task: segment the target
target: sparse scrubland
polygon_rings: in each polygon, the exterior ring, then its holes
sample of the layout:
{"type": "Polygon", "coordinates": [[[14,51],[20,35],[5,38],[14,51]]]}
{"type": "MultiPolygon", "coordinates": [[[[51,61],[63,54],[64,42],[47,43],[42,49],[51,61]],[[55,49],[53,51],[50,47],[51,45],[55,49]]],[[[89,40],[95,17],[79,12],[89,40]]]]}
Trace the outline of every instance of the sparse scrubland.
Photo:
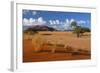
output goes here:
{"type": "Polygon", "coordinates": [[[90,41],[91,43],[90,34],[91,36],[90,32],[86,32],[79,38],[75,37],[77,36],[75,35],[71,32],[67,32],[63,31],[65,32],[55,31],[37,31],[39,32],[35,34],[23,33],[23,62],[33,62],[46,61],[67,60],[77,60],[90,59],[91,57],[91,46],[90,41]]]}

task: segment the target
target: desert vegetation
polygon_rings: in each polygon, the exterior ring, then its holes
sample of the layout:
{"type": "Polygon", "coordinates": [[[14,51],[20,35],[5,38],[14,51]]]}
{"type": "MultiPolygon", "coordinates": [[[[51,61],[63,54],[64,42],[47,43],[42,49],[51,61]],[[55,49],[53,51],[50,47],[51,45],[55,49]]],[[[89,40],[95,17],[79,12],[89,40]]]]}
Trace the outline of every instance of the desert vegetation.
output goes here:
{"type": "Polygon", "coordinates": [[[90,32],[90,29],[85,27],[79,26],[77,22],[75,21],[74,21],[71,23],[71,27],[73,28],[73,33],[75,33],[76,34],[78,38],[82,36],[84,34],[82,33],[89,32],[90,32]]]}
{"type": "Polygon", "coordinates": [[[90,59],[91,57],[90,41],[90,33],[88,32],[84,32],[84,35],[87,35],[85,36],[81,36],[81,38],[77,38],[73,33],[74,32],[62,32],[52,31],[54,32],[50,31],[37,31],[39,32],[32,33],[32,34],[28,32],[29,33],[24,33],[23,46],[23,50],[24,50],[23,54],[24,58],[23,56],[23,62],[27,62],[42,61],[48,61],[52,60],[50,61],[57,60],[72,60],[77,59],[75,60],[82,59],[90,59]],[[51,55],[53,56],[49,58],[51,59],[47,59],[47,57],[51,56],[51,55]],[[38,57],[36,58],[34,60],[34,57],[38,57]],[[55,57],[58,59],[53,58],[55,57]],[[63,55],[65,56],[60,56],[63,55]],[[47,56],[44,56],[45,55],[47,56]],[[39,58],[40,57],[42,58],[39,58]]]}

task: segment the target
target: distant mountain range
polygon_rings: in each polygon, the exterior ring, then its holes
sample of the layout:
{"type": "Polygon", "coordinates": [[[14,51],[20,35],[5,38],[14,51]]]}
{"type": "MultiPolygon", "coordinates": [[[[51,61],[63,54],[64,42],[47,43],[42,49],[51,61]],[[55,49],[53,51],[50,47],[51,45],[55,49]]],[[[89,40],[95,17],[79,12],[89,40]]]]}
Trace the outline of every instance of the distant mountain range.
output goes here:
{"type": "Polygon", "coordinates": [[[44,25],[36,25],[34,26],[24,26],[24,29],[22,30],[26,30],[39,31],[57,31],[55,28],[44,25]]]}

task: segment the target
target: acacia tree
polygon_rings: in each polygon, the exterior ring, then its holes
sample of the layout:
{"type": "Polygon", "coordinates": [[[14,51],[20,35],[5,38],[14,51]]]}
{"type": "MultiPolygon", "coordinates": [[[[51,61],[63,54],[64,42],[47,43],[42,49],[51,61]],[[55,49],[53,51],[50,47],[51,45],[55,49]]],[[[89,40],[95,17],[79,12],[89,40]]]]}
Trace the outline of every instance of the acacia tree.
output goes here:
{"type": "Polygon", "coordinates": [[[81,27],[77,25],[79,24],[75,21],[74,20],[71,24],[71,26],[74,31],[73,32],[78,36],[76,37],[80,37],[81,27]]]}
{"type": "Polygon", "coordinates": [[[71,22],[71,26],[73,30],[73,32],[78,36],[76,37],[80,37],[84,34],[82,33],[89,32],[90,32],[90,29],[86,27],[78,26],[78,23],[76,21],[72,21],[74,22],[71,22]]]}

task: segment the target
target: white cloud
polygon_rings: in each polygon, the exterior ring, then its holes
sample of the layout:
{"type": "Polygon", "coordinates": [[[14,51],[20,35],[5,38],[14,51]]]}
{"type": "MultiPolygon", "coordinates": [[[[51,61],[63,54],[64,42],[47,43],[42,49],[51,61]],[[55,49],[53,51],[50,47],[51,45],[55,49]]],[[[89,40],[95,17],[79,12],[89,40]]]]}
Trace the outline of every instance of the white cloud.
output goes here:
{"type": "Polygon", "coordinates": [[[27,14],[29,11],[30,10],[23,10],[23,14],[27,14]]]}
{"type": "Polygon", "coordinates": [[[74,20],[75,21],[77,22],[74,18],[70,19],[70,20],[66,18],[65,22],[64,23],[63,28],[66,30],[71,30],[72,29],[71,24],[74,20]]]}
{"type": "Polygon", "coordinates": [[[50,25],[54,28],[61,29],[61,30],[69,28],[70,24],[69,26],[70,21],[67,19],[65,21],[61,21],[57,19],[55,20],[49,20],[50,25]]]}
{"type": "MultiPolygon", "coordinates": [[[[82,26],[88,22],[83,20],[79,20],[77,21],[75,19],[70,19],[70,20],[66,18],[65,21],[59,21],[57,18],[56,20],[49,20],[49,24],[50,24],[50,26],[52,26],[52,27],[60,30],[70,30],[70,29],[73,29],[71,28],[71,22],[76,21],[78,23],[78,25],[80,25],[82,26]],[[59,25],[58,25],[59,24],[59,25]],[[82,25],[81,25],[82,24],[82,25]]],[[[30,18],[30,19],[25,18],[23,19],[23,25],[25,25],[25,26],[32,26],[32,25],[45,25],[46,24],[46,21],[43,19],[43,17],[40,17],[36,19],[30,18]]]]}
{"type": "Polygon", "coordinates": [[[87,20],[86,23],[89,24],[92,22],[89,20],[87,20]]]}
{"type": "Polygon", "coordinates": [[[39,17],[38,20],[38,22],[43,22],[43,18],[41,17],[39,17]]]}
{"type": "Polygon", "coordinates": [[[47,22],[45,21],[44,21],[42,17],[37,18],[39,19],[34,19],[32,18],[28,19],[24,18],[23,21],[23,25],[27,26],[38,25],[43,25],[47,22]]]}
{"type": "Polygon", "coordinates": [[[60,22],[57,18],[57,20],[49,20],[50,25],[55,25],[60,24],[60,22]]]}
{"type": "Polygon", "coordinates": [[[58,19],[54,20],[49,20],[50,25],[54,28],[60,29],[63,30],[71,30],[72,28],[71,29],[71,24],[74,20],[75,21],[78,23],[79,26],[79,23],[84,23],[85,25],[86,22],[82,20],[78,21],[77,21],[73,18],[69,20],[70,19],[66,18],[65,21],[59,21],[58,19]],[[58,26],[58,24],[59,24],[59,25],[58,26]]]}
{"type": "Polygon", "coordinates": [[[70,24],[70,20],[66,19],[64,25],[69,26],[70,24]]]}
{"type": "Polygon", "coordinates": [[[36,20],[41,24],[45,24],[47,22],[45,21],[44,21],[42,17],[40,17],[36,20]]]}
{"type": "Polygon", "coordinates": [[[74,20],[75,21],[78,23],[78,26],[85,26],[83,25],[87,23],[87,21],[81,20],[75,20],[74,18],[70,19],[66,18],[65,21],[59,21],[58,19],[54,20],[49,20],[50,25],[54,28],[56,28],[62,30],[72,30],[71,24],[74,20]],[[59,25],[58,26],[58,24],[59,24],[59,25]]]}
{"type": "Polygon", "coordinates": [[[29,21],[31,23],[36,22],[36,19],[30,18],[29,21]]]}
{"type": "Polygon", "coordinates": [[[30,18],[29,20],[29,24],[32,25],[36,25],[37,19],[30,18]]]}
{"type": "Polygon", "coordinates": [[[63,26],[63,29],[66,30],[70,28],[70,21],[67,19],[66,19],[63,26]]]}
{"type": "Polygon", "coordinates": [[[49,20],[50,25],[53,25],[53,21],[51,20],[49,20]]]}
{"type": "Polygon", "coordinates": [[[70,24],[76,20],[72,18],[70,21],[70,24]]]}
{"type": "Polygon", "coordinates": [[[35,11],[33,11],[32,14],[35,15],[38,13],[35,11]]]}
{"type": "Polygon", "coordinates": [[[66,24],[66,21],[60,21],[60,25],[62,25],[66,24]]]}
{"type": "Polygon", "coordinates": [[[58,28],[57,25],[53,25],[53,28],[57,29],[58,28]]]}
{"type": "Polygon", "coordinates": [[[29,20],[25,18],[23,20],[23,25],[25,25],[29,26],[30,24],[29,25],[29,20]]]}
{"type": "Polygon", "coordinates": [[[76,23],[81,24],[85,24],[87,22],[83,20],[80,20],[76,23]]]}
{"type": "Polygon", "coordinates": [[[55,20],[56,24],[59,24],[61,22],[59,20],[55,20]]]}
{"type": "Polygon", "coordinates": [[[70,21],[69,20],[69,19],[66,19],[65,21],[68,25],[70,21]]]}
{"type": "Polygon", "coordinates": [[[56,21],[55,20],[51,21],[54,23],[52,24],[56,24],[56,21]]]}
{"type": "Polygon", "coordinates": [[[79,24],[78,25],[82,24],[86,24],[86,21],[82,20],[76,20],[72,18],[70,21],[70,25],[73,21],[75,21],[79,24]]]}

